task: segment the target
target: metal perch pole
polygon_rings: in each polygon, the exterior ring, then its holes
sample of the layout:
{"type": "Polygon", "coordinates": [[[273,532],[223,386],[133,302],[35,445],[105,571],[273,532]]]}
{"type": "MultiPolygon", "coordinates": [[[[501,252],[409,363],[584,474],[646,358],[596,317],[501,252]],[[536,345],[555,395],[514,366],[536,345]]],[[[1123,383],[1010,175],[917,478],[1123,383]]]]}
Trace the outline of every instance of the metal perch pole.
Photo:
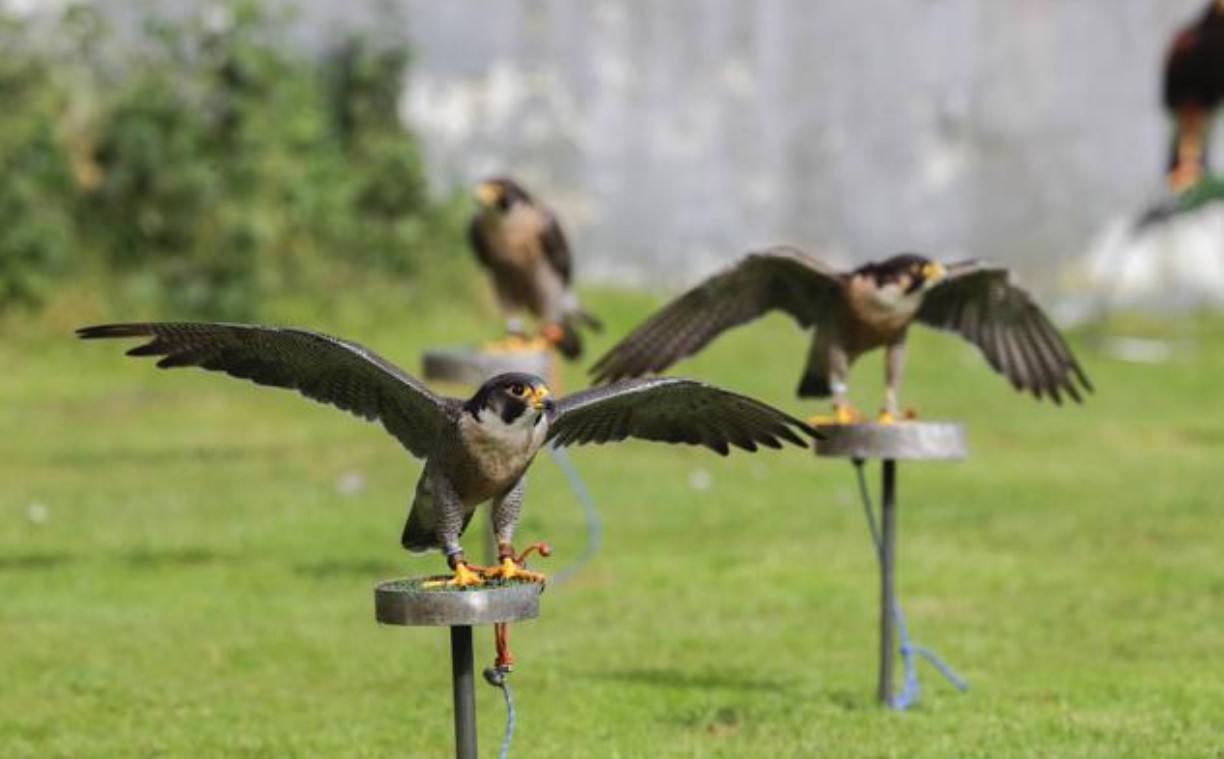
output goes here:
{"type": "MultiPolygon", "coordinates": [[[[880,565],[880,635],[877,697],[881,705],[901,709],[907,707],[916,695],[916,678],[913,695],[907,692],[898,698],[895,688],[895,666],[900,619],[900,609],[895,590],[897,526],[897,463],[901,460],[948,460],[965,458],[966,452],[964,430],[960,425],[944,423],[905,422],[888,425],[870,424],[820,427],[826,438],[817,442],[817,456],[849,458],[857,464],[873,459],[882,461],[882,504],[879,530],[871,523],[873,537],[880,565]]],[[[907,657],[907,669],[911,666],[910,645],[902,629],[902,654],[907,657]]],[[[861,480],[864,499],[869,499],[865,483],[861,480]]],[[[912,675],[907,671],[907,690],[912,675]]],[[[953,683],[961,687],[960,681],[953,678],[953,683]]],[[[868,519],[874,519],[869,508],[868,519]]]]}
{"type": "Polygon", "coordinates": [[[896,636],[894,611],[895,605],[895,556],[896,534],[896,460],[888,459],[882,463],[882,500],[880,565],[881,569],[880,638],[880,653],[878,698],[881,703],[890,707],[894,706],[894,656],[896,636]]]}

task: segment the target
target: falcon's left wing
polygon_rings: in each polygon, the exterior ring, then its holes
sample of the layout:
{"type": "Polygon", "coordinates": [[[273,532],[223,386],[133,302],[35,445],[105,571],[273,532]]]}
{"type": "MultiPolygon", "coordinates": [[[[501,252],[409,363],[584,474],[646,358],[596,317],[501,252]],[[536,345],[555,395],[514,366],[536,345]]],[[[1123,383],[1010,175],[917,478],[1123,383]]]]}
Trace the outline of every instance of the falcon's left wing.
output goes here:
{"type": "Polygon", "coordinates": [[[819,434],[807,424],[760,401],[691,380],[676,378],[653,378],[623,381],[573,394],[560,400],[550,420],[549,438],[558,446],[619,441],[630,437],[662,442],[702,445],[726,456],[731,445],[753,452],[761,445],[780,449],[784,442],[807,448],[810,444],[802,435],[818,438],[819,434]]]}
{"type": "Polygon", "coordinates": [[[546,209],[540,209],[545,221],[544,227],[540,234],[540,241],[550,265],[559,275],[566,285],[571,284],[572,274],[572,261],[568,242],[555,215],[546,209]]]}
{"type": "Polygon", "coordinates": [[[925,295],[916,319],[930,326],[956,332],[979,347],[991,366],[1008,378],[1017,390],[1030,390],[1037,399],[1048,394],[1056,404],[1061,402],[1063,392],[1079,403],[1082,399],[1080,388],[1093,391],[1090,381],[1058,331],[1025,290],[1011,284],[1007,269],[972,260],[949,265],[946,278],[925,295]]]}

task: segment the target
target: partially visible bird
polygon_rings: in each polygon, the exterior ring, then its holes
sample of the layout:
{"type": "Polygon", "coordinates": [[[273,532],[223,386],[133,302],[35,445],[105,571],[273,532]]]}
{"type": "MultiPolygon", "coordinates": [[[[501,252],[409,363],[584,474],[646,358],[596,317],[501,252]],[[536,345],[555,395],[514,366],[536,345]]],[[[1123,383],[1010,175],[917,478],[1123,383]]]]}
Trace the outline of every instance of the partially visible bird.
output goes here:
{"type": "Polygon", "coordinates": [[[583,350],[579,327],[601,330],[601,322],[584,309],[571,288],[573,264],[568,242],[554,213],[535,199],[516,181],[501,176],[478,184],[475,195],[480,206],[469,225],[469,239],[478,260],[490,274],[500,306],[508,316],[511,336],[522,336],[524,330],[517,318],[518,312],[527,311],[541,323],[540,334],[569,359],[579,358],[583,350]]]}
{"type": "Polygon", "coordinates": [[[1017,390],[1029,390],[1037,399],[1047,395],[1059,404],[1065,395],[1077,401],[1092,385],[1055,327],[1025,291],[1010,283],[1008,270],[975,261],[945,265],[916,254],[902,254],[843,273],[791,247],[776,247],[747,257],[694,287],[655,314],[601,358],[590,370],[597,383],[657,372],[698,351],[723,332],[777,309],[785,312],[814,334],[798,393],[802,397],[834,397],[834,423],[847,424],[862,420],[849,403],[847,382],[850,366],[860,356],[878,347],[886,347],[886,398],[880,422],[896,421],[908,327],[916,322],[957,333],[977,346],[994,369],[1006,376],[1017,390]]]}
{"type": "Polygon", "coordinates": [[[308,397],[378,422],[414,456],[426,460],[400,541],[412,552],[442,548],[455,575],[446,584],[461,587],[480,585],[488,578],[539,580],[516,560],[512,542],[524,495],[524,476],[541,447],[613,442],[629,438],[704,446],[726,455],[731,445],[748,451],[790,443],[804,448],[817,433],[806,424],[756,400],[690,380],[671,378],[629,381],[553,399],[543,379],[527,374],[504,374],[490,379],[469,400],[438,396],[401,369],[358,344],[308,330],[217,323],[135,323],[85,327],[76,332],[82,339],[143,337],[151,340],[128,351],[129,356],[160,356],[159,368],[194,366],[272,386],[294,389],[308,397]],[[492,501],[491,515],[499,551],[499,566],[482,570],[469,567],[459,540],[479,504],[492,501]]]}
{"type": "Polygon", "coordinates": [[[1209,130],[1213,113],[1224,99],[1224,0],[1212,0],[1199,19],[1176,33],[1166,56],[1163,86],[1163,105],[1174,121],[1167,176],[1170,187],[1178,193],[1197,184],[1207,171],[1209,130]]]}

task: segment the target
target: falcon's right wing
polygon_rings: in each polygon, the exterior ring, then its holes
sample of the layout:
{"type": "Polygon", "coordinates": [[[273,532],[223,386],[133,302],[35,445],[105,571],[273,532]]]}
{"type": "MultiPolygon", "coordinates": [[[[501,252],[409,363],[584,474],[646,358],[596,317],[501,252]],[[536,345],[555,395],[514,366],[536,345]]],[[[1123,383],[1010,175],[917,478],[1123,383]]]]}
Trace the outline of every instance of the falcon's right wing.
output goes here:
{"type": "Polygon", "coordinates": [[[333,405],[368,420],[377,420],[415,456],[427,458],[450,421],[449,404],[454,401],[434,395],[425,386],[388,361],[357,344],[307,330],[217,323],[134,323],[85,327],[76,331],[81,339],[147,337],[153,339],[128,351],[133,356],[163,356],[157,365],[162,368],[195,366],[266,385],[294,389],[313,400],[333,405]]]}
{"type": "Polygon", "coordinates": [[[657,312],[594,364],[591,371],[594,382],[602,383],[659,371],[700,350],[722,332],[755,319],[774,309],[784,310],[805,328],[826,321],[840,293],[841,276],[829,267],[793,248],[777,247],[760,253],[750,254],[736,264],[704,281],[657,312]]]}

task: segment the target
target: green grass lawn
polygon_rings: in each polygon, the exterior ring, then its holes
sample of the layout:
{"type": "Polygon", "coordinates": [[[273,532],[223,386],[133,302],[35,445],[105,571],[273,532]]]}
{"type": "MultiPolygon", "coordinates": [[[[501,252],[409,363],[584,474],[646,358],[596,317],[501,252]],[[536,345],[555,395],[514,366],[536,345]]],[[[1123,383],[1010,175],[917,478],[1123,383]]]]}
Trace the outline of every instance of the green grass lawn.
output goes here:
{"type": "MultiPolygon", "coordinates": [[[[922,704],[902,715],[875,706],[877,574],[849,465],[793,450],[722,458],[704,451],[637,443],[572,452],[606,519],[605,551],[571,583],[547,591],[540,620],[514,628],[518,722],[514,755],[522,757],[763,756],[1222,756],[1224,747],[1224,320],[1202,318],[1142,331],[1174,341],[1174,358],[1162,365],[1127,364],[1095,351],[1087,334],[1074,341],[1099,391],[1085,407],[1059,408],[1017,396],[969,348],[946,336],[915,333],[905,398],[929,418],[964,420],[973,452],[966,462],[902,466],[899,586],[916,640],[936,649],[973,684],[960,695],[924,665],[922,704]]],[[[372,587],[379,579],[441,570],[439,556],[410,557],[397,544],[419,466],[382,430],[288,394],[197,371],[162,372],[123,355],[119,343],[77,343],[65,324],[17,329],[12,319],[0,341],[0,756],[448,756],[451,744],[448,648],[443,631],[378,627],[373,620],[372,587]]],[[[804,342],[785,319],[776,317],[730,335],[679,369],[807,414],[825,408],[793,399],[804,342]]],[[[549,539],[557,552],[543,567],[555,573],[584,548],[582,515],[558,468],[543,456],[532,473],[520,540],[549,539]]],[[[415,371],[423,347],[478,339],[479,318],[436,311],[423,320],[395,325],[388,319],[346,324],[345,333],[415,371]]],[[[610,322],[591,358],[658,303],[645,295],[595,294],[593,304],[610,322]]],[[[499,691],[478,683],[482,753],[494,756],[505,718],[499,691]]],[[[879,356],[857,366],[854,389],[864,408],[879,407],[879,356]]],[[[478,667],[492,659],[491,635],[478,632],[478,667]]]]}

